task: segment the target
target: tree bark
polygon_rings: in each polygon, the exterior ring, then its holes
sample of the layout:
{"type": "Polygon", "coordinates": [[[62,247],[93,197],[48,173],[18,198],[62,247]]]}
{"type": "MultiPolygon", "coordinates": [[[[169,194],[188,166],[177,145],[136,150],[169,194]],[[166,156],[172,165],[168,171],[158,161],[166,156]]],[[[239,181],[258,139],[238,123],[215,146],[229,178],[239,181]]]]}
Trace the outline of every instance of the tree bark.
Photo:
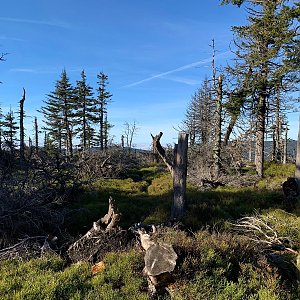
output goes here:
{"type": "Polygon", "coordinates": [[[288,134],[288,129],[287,124],[285,130],[285,135],[283,147],[283,164],[286,164],[287,162],[287,150],[288,134]]]}
{"type": "Polygon", "coordinates": [[[299,118],[299,122],[298,135],[297,148],[296,163],[295,178],[297,182],[298,190],[298,194],[300,194],[300,116],[299,118]]]}
{"type": "Polygon", "coordinates": [[[229,141],[229,139],[234,127],[237,120],[238,115],[234,114],[235,115],[232,115],[226,131],[225,136],[224,134],[223,146],[227,146],[229,141]]]}
{"type": "Polygon", "coordinates": [[[256,144],[255,159],[256,171],[257,175],[261,178],[263,177],[264,157],[264,151],[265,131],[266,111],[267,89],[267,83],[266,85],[267,77],[267,67],[263,66],[261,74],[261,87],[260,89],[257,110],[257,115],[256,113],[257,118],[256,129],[256,144]]]}
{"type": "Polygon", "coordinates": [[[221,138],[222,128],[221,130],[222,122],[222,107],[223,87],[223,78],[224,77],[220,76],[217,79],[218,83],[216,91],[217,95],[216,102],[216,106],[215,127],[215,139],[213,151],[214,155],[214,160],[215,178],[218,178],[220,174],[221,168],[221,138]]]}
{"type": "Polygon", "coordinates": [[[35,138],[35,150],[37,154],[38,152],[38,134],[39,132],[38,127],[38,123],[37,118],[36,116],[34,122],[35,138]]]}
{"type": "Polygon", "coordinates": [[[261,178],[263,177],[264,154],[264,144],[265,124],[265,100],[263,96],[261,96],[257,114],[257,118],[256,137],[256,149],[255,157],[256,171],[257,175],[261,178]]]}
{"type": "Polygon", "coordinates": [[[184,216],[186,208],[186,189],[187,167],[187,160],[188,138],[188,134],[180,132],[178,138],[178,143],[175,147],[174,152],[174,162],[173,185],[173,202],[171,214],[171,219],[180,219],[184,216]]]}
{"type": "Polygon", "coordinates": [[[24,139],[25,135],[24,130],[24,110],[25,94],[25,90],[23,87],[23,96],[21,100],[20,101],[20,158],[22,162],[24,159],[24,154],[25,144],[24,139]]]}
{"type": "Polygon", "coordinates": [[[176,220],[180,219],[184,216],[187,204],[186,197],[186,189],[187,167],[187,161],[188,139],[188,134],[180,131],[178,138],[178,144],[175,144],[174,155],[174,159],[172,163],[166,155],[164,148],[160,145],[160,139],[163,133],[161,132],[156,136],[151,135],[153,140],[153,147],[162,159],[168,168],[171,174],[173,181],[173,203],[171,211],[171,219],[176,220]]]}

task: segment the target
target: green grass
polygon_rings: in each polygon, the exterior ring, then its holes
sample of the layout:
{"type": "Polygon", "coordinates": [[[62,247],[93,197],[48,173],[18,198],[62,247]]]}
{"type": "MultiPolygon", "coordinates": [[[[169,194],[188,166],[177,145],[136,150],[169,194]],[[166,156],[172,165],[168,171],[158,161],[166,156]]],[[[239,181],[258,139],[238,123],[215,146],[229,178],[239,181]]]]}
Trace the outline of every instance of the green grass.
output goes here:
{"type": "Polygon", "coordinates": [[[4,300],[45,299],[69,300],[70,299],[108,299],[112,300],[121,299],[149,299],[145,291],[147,284],[145,278],[141,277],[141,273],[143,268],[143,260],[141,253],[131,252],[119,254],[113,253],[107,255],[104,260],[106,270],[94,276],[91,275],[91,266],[83,262],[66,267],[63,260],[56,256],[51,256],[38,259],[33,259],[27,262],[16,261],[18,260],[0,262],[1,277],[0,280],[0,298],[4,300]]]}
{"type": "Polygon", "coordinates": [[[154,223],[161,223],[168,220],[171,208],[172,186],[171,176],[167,173],[162,173],[161,168],[155,167],[143,168],[139,171],[141,175],[137,182],[131,178],[123,179],[101,179],[95,182],[92,187],[86,187],[84,192],[79,199],[71,208],[77,209],[76,213],[71,214],[68,221],[70,230],[72,234],[83,233],[91,226],[93,221],[97,220],[107,213],[108,205],[108,200],[111,195],[114,198],[122,215],[120,226],[127,228],[135,223],[144,221],[154,223]],[[157,213],[162,211],[162,214],[157,213]]]}
{"type": "MultiPolygon", "coordinates": [[[[176,299],[180,300],[191,299],[233,299],[240,300],[249,299],[274,300],[299,299],[300,291],[295,282],[290,285],[283,281],[278,270],[271,265],[257,248],[251,245],[246,238],[232,233],[221,233],[204,230],[199,231],[192,235],[184,232],[168,228],[158,230],[157,238],[164,242],[172,244],[179,257],[174,272],[175,284],[170,287],[171,296],[164,299],[176,299]]],[[[95,275],[91,274],[91,265],[83,262],[67,266],[59,256],[49,256],[24,262],[16,260],[0,262],[0,299],[6,300],[29,299],[63,299],[100,299],[115,300],[128,299],[145,300],[150,298],[147,292],[147,280],[142,274],[144,265],[143,252],[135,249],[120,253],[108,253],[103,259],[105,268],[95,275]]]]}
{"type": "MultiPolygon", "coordinates": [[[[107,212],[108,199],[111,195],[116,201],[120,211],[122,214],[121,225],[126,228],[137,222],[156,223],[162,223],[167,221],[170,215],[172,196],[172,180],[170,174],[162,171],[162,167],[152,166],[136,170],[134,178],[120,179],[104,179],[96,181],[92,187],[87,187],[79,202],[73,208],[85,208],[70,218],[77,221],[70,222],[70,226],[74,235],[77,232],[83,233],[91,225],[93,221],[97,220],[107,212]]],[[[249,187],[237,188],[228,186],[209,191],[200,191],[194,187],[188,184],[187,188],[188,210],[185,220],[186,225],[193,230],[198,230],[208,225],[222,228],[227,221],[231,221],[244,216],[267,209],[284,209],[283,202],[283,195],[281,189],[281,185],[288,177],[293,175],[294,169],[294,165],[280,165],[272,163],[273,164],[266,164],[265,174],[265,178],[256,183],[255,187],[249,187]]]]}
{"type": "Polygon", "coordinates": [[[264,174],[265,178],[261,180],[257,183],[257,187],[261,189],[268,189],[277,190],[281,189],[281,186],[284,181],[289,177],[293,177],[294,175],[295,169],[295,165],[293,164],[286,164],[266,163],[265,166],[264,174]]]}
{"type": "MultiPolygon", "coordinates": [[[[254,186],[241,188],[223,187],[208,191],[201,191],[188,184],[187,195],[189,206],[184,222],[187,228],[191,230],[189,234],[171,229],[161,229],[158,233],[157,238],[173,245],[179,257],[174,271],[175,283],[170,289],[172,299],[225,299],[296,300],[300,298],[299,285],[282,277],[278,269],[271,265],[260,250],[250,243],[248,238],[234,234],[228,224],[241,217],[260,213],[266,222],[276,230],[280,236],[287,236],[292,242],[291,248],[300,251],[300,205],[291,213],[286,212],[282,203],[281,183],[288,177],[293,175],[294,169],[292,165],[282,166],[268,163],[265,172],[266,176],[254,186]]],[[[146,278],[142,274],[144,254],[137,249],[121,253],[107,253],[104,259],[105,269],[95,276],[91,275],[91,266],[86,263],[67,265],[59,256],[51,256],[24,262],[12,260],[0,262],[0,299],[148,299],[146,278]]],[[[78,202],[71,206],[79,210],[71,215],[68,222],[73,234],[84,233],[92,226],[92,222],[99,219],[107,212],[109,195],[114,198],[122,215],[121,227],[127,228],[136,222],[155,223],[163,223],[169,219],[172,199],[172,181],[170,175],[157,166],[142,168],[131,173],[129,178],[121,180],[117,179],[99,180],[84,190],[83,194],[78,195],[78,202]]],[[[291,255],[287,259],[295,262],[295,256],[291,255]]]]}

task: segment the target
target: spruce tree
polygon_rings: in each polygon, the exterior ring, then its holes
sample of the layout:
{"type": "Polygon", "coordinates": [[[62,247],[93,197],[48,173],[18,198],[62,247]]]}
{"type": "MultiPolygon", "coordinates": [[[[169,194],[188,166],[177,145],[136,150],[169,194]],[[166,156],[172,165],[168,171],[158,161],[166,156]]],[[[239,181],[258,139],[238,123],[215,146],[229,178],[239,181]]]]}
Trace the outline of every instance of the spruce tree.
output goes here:
{"type": "Polygon", "coordinates": [[[76,108],[75,118],[76,116],[77,133],[79,133],[81,142],[82,148],[84,152],[91,147],[90,142],[93,138],[93,131],[91,127],[95,119],[94,111],[95,109],[95,101],[93,98],[93,91],[92,87],[87,84],[86,80],[86,76],[84,70],[81,73],[81,80],[76,81],[75,96],[76,108]]]}
{"type": "Polygon", "coordinates": [[[264,153],[264,144],[266,129],[267,111],[276,87],[280,84],[281,87],[285,87],[288,82],[290,71],[285,62],[286,56],[286,47],[296,34],[292,27],[291,8],[285,4],[289,1],[281,0],[263,0],[247,0],[243,1],[233,0],[226,0],[222,3],[232,3],[241,6],[244,2],[249,4],[248,10],[249,14],[248,19],[248,24],[244,26],[236,26],[232,28],[235,34],[235,42],[238,46],[236,51],[237,59],[238,72],[241,77],[249,76],[249,69],[251,74],[249,81],[251,92],[251,97],[252,107],[255,112],[256,122],[256,153],[255,159],[257,175],[263,177],[264,153]]]}
{"type": "Polygon", "coordinates": [[[211,126],[211,120],[213,119],[214,109],[215,111],[212,93],[212,87],[209,81],[206,79],[201,86],[195,93],[192,97],[188,106],[186,113],[186,117],[184,123],[184,125],[190,137],[190,141],[191,145],[203,144],[207,144],[212,141],[213,134],[211,126]]]}
{"type": "Polygon", "coordinates": [[[74,133],[73,128],[75,124],[75,115],[74,111],[75,107],[74,96],[74,89],[71,84],[67,75],[66,70],[63,70],[60,79],[56,81],[55,87],[54,91],[47,95],[46,101],[44,101],[45,105],[41,109],[41,111],[44,115],[44,121],[46,125],[44,128],[49,133],[49,137],[61,153],[62,150],[63,145],[66,150],[66,155],[72,157],[73,153],[73,139],[74,133]]]}
{"type": "Polygon", "coordinates": [[[16,139],[17,130],[20,128],[17,126],[17,122],[15,119],[13,112],[10,107],[10,111],[6,114],[4,119],[3,126],[3,135],[5,142],[5,144],[9,149],[11,153],[12,155],[14,151],[16,146],[17,138],[16,139]]]}
{"type": "Polygon", "coordinates": [[[0,151],[2,150],[3,136],[3,124],[4,126],[3,122],[4,123],[3,119],[4,115],[3,115],[1,107],[0,108],[0,151]]]}
{"type": "Polygon", "coordinates": [[[108,131],[109,129],[112,125],[109,124],[107,120],[107,106],[111,101],[112,94],[111,94],[107,90],[108,80],[108,76],[106,75],[102,72],[101,72],[97,75],[98,81],[98,87],[97,91],[98,95],[97,95],[95,111],[96,115],[95,121],[99,124],[99,132],[98,139],[101,151],[102,150],[107,146],[105,141],[109,140],[108,139],[108,131]]]}

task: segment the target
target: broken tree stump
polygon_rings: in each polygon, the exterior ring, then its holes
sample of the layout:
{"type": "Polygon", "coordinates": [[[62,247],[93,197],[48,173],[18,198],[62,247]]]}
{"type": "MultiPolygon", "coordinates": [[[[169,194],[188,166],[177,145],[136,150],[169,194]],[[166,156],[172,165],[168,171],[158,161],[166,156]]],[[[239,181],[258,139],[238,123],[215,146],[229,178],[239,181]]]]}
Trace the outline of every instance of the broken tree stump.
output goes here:
{"type": "Polygon", "coordinates": [[[299,118],[298,133],[297,146],[296,163],[295,178],[297,183],[298,193],[298,197],[300,194],[300,116],[299,118]]]}
{"type": "Polygon", "coordinates": [[[106,253],[114,251],[120,251],[127,250],[133,242],[133,237],[131,232],[127,230],[123,230],[117,226],[121,215],[112,197],[109,197],[109,206],[108,213],[104,217],[93,223],[93,227],[83,236],[75,242],[68,248],[67,253],[72,262],[85,261],[93,263],[102,260],[106,253]]]}
{"type": "Polygon", "coordinates": [[[178,144],[175,144],[174,151],[174,157],[172,162],[167,156],[165,149],[161,146],[160,141],[163,134],[161,131],[158,135],[154,136],[151,134],[153,142],[153,148],[159,155],[168,168],[171,174],[173,181],[173,201],[171,213],[171,220],[180,220],[184,216],[187,204],[186,197],[186,190],[187,168],[187,162],[188,140],[188,134],[183,132],[179,132],[178,139],[178,144]]]}
{"type": "Polygon", "coordinates": [[[282,185],[282,189],[284,194],[284,202],[288,210],[289,209],[290,210],[295,208],[298,201],[299,194],[298,189],[297,179],[293,177],[289,177],[282,185]]]}
{"type": "MultiPolygon", "coordinates": [[[[145,251],[146,251],[144,259],[145,262],[144,273],[148,278],[148,289],[152,295],[163,294],[167,292],[166,288],[175,281],[171,273],[175,269],[176,261],[178,257],[172,246],[168,244],[152,240],[152,236],[151,235],[140,230],[138,232],[140,236],[141,244],[145,251]]],[[[156,231],[155,226],[153,229],[153,233],[157,232],[156,231]]]]}

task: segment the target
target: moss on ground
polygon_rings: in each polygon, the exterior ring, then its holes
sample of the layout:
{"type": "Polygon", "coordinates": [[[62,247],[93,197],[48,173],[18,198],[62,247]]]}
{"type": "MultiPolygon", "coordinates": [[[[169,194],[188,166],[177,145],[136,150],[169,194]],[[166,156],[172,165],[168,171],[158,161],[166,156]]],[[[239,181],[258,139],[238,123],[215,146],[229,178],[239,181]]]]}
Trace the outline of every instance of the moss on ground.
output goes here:
{"type": "MultiPolygon", "coordinates": [[[[297,281],[287,281],[282,275],[249,240],[232,232],[227,224],[243,216],[260,213],[266,222],[276,230],[280,236],[290,237],[294,251],[300,251],[300,209],[299,204],[291,214],[285,211],[282,203],[283,197],[280,184],[288,177],[293,175],[294,168],[290,165],[283,166],[268,164],[266,168],[266,177],[254,186],[241,188],[223,187],[208,191],[201,191],[189,184],[187,193],[189,207],[185,220],[186,227],[190,229],[189,233],[172,229],[161,229],[157,236],[164,241],[172,244],[179,257],[174,274],[177,282],[169,288],[171,296],[165,297],[169,299],[252,299],[271,300],[300,299],[300,293],[297,281]]],[[[67,265],[62,258],[55,256],[44,257],[26,262],[18,261],[0,261],[0,299],[149,299],[146,280],[142,275],[143,263],[143,253],[135,249],[124,253],[108,253],[104,259],[105,269],[95,276],[91,276],[91,266],[86,263],[67,265]]],[[[73,229],[73,234],[83,233],[91,227],[92,222],[103,216],[107,211],[109,195],[114,197],[123,216],[121,225],[125,228],[136,222],[157,223],[165,222],[169,218],[172,194],[172,182],[169,174],[162,172],[162,167],[153,166],[140,169],[131,178],[123,179],[100,180],[90,187],[86,187],[78,202],[71,207],[78,210],[69,217],[69,228],[73,229]]],[[[293,262],[296,257],[290,256],[286,258],[293,262]]]]}

